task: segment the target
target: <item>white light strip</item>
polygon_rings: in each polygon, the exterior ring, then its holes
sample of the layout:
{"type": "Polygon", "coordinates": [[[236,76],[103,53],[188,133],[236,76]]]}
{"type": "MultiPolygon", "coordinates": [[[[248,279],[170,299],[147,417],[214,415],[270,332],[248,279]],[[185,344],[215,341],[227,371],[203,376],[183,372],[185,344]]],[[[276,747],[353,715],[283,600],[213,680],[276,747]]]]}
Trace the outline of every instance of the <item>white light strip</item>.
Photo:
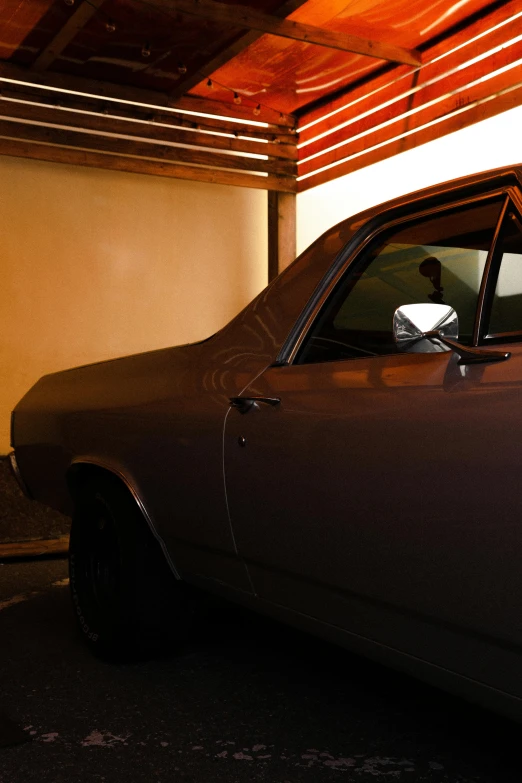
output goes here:
{"type": "MultiPolygon", "coordinates": [[[[86,133],[90,135],[125,140],[141,142],[153,145],[160,145],[169,147],[203,151],[211,153],[222,153],[226,155],[246,158],[251,159],[268,160],[269,156],[261,154],[227,150],[218,150],[200,145],[192,145],[179,142],[152,139],[147,137],[135,136],[119,133],[107,131],[103,131],[61,124],[14,117],[9,115],[0,115],[0,121],[4,121],[18,123],[30,126],[36,126],[68,131],[79,133],[86,133]]],[[[4,97],[0,99],[8,102],[17,103],[28,103],[4,97]]],[[[45,104],[34,104],[29,102],[30,105],[34,105],[45,106],[45,104]]],[[[90,112],[81,112],[88,115],[90,112]]],[[[157,123],[150,123],[153,125],[157,123]]]]}
{"type": "Polygon", "coordinates": [[[41,84],[0,76],[0,82],[2,82],[54,92],[61,94],[66,94],[92,98],[98,100],[106,101],[162,111],[199,117],[215,119],[266,128],[270,127],[269,123],[232,117],[177,108],[146,103],[108,96],[97,95],[93,93],[83,92],[41,84]]]}
{"type": "Polygon", "coordinates": [[[522,34],[512,39],[491,49],[472,59],[463,63],[448,71],[400,94],[383,103],[336,126],[298,145],[298,149],[305,147],[313,143],[355,123],[381,110],[390,106],[407,97],[411,96],[432,85],[443,80],[452,75],[465,69],[471,65],[486,59],[515,44],[522,40],[522,34]]]}
{"type": "MultiPolygon", "coordinates": [[[[268,177],[269,173],[216,166],[210,166],[203,164],[189,163],[181,161],[167,161],[162,158],[140,156],[129,154],[124,154],[99,150],[86,147],[79,147],[68,145],[55,144],[51,142],[46,142],[42,141],[34,142],[23,138],[23,142],[33,145],[44,146],[61,150],[64,149],[114,157],[133,160],[151,162],[157,162],[171,166],[182,166],[201,169],[205,171],[219,171],[227,173],[234,173],[253,176],[268,177]]],[[[7,135],[0,135],[0,139],[3,139],[20,143],[20,138],[7,135]]]]}
{"type": "MultiPolygon", "coordinates": [[[[428,108],[456,95],[461,92],[476,86],[481,83],[485,82],[522,64],[522,58],[519,59],[458,88],[423,104],[402,114],[392,118],[375,126],[327,148],[319,151],[309,156],[298,161],[298,166],[340,148],[348,145],[360,139],[374,134],[374,133],[391,125],[421,112],[428,108]]],[[[522,35],[518,37],[522,40],[522,35]]]]}
{"type": "MultiPolygon", "coordinates": [[[[300,133],[371,97],[420,71],[449,56],[506,25],[511,23],[522,17],[522,11],[514,15],[446,52],[423,64],[419,67],[411,70],[397,78],[322,116],[296,129],[300,133]]],[[[473,59],[419,86],[405,91],[398,96],[360,115],[348,123],[355,121],[378,111],[397,101],[409,96],[445,77],[463,68],[474,62],[473,59]]],[[[331,130],[317,136],[299,146],[304,146],[332,133],[346,125],[340,124],[331,130]]],[[[479,57],[481,59],[509,44],[508,42],[479,57]]]]}
{"type": "Polygon", "coordinates": [[[430,79],[422,84],[394,97],[378,106],[341,123],[334,128],[323,132],[312,138],[297,145],[298,149],[306,147],[316,141],[332,134],[380,111],[409,96],[414,95],[427,87],[430,87],[452,75],[467,68],[471,65],[486,59],[515,44],[522,40],[522,35],[518,35],[510,40],[491,49],[464,63],[462,63],[454,68],[430,79]]]}
{"type": "Polygon", "coordinates": [[[392,138],[374,145],[361,151],[348,156],[340,160],[324,166],[309,173],[296,178],[296,181],[302,181],[323,172],[331,169],[349,161],[365,155],[371,152],[384,147],[394,142],[415,134],[425,129],[441,123],[449,119],[511,92],[522,87],[522,81],[521,81],[485,98],[479,99],[463,107],[443,116],[430,121],[421,126],[399,134],[392,138]]]}

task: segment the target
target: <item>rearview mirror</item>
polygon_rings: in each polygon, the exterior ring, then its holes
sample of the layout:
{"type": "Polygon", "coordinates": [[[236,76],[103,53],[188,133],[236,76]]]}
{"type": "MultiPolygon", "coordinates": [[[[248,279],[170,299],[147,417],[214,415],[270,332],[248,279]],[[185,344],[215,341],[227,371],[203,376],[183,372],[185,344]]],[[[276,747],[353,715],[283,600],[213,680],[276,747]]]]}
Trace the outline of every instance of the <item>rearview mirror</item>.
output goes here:
{"type": "Polygon", "coordinates": [[[424,353],[439,352],[444,352],[452,349],[437,340],[435,341],[423,336],[427,333],[437,332],[442,336],[457,340],[459,331],[457,314],[453,308],[447,305],[430,303],[420,303],[416,304],[404,305],[395,310],[393,320],[393,330],[394,338],[399,350],[403,351],[424,353]]]}

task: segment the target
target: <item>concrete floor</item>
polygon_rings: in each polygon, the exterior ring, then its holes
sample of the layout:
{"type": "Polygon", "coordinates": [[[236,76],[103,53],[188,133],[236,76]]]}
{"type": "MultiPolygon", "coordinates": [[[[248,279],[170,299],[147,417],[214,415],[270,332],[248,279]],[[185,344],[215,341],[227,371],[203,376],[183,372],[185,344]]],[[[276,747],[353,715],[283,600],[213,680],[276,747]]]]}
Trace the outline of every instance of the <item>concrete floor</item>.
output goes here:
{"type": "Polygon", "coordinates": [[[70,526],[69,518],[37,502],[29,500],[22,493],[11,471],[8,459],[0,455],[0,542],[12,542],[37,539],[53,539],[68,534],[70,526]]]}
{"type": "Polygon", "coordinates": [[[0,783],[60,783],[83,782],[204,783],[288,783],[347,780],[365,783],[380,781],[428,781],[432,783],[513,783],[522,781],[522,765],[519,755],[522,728],[400,675],[367,662],[327,644],[252,615],[233,610],[222,612],[199,640],[159,660],[133,666],[114,666],[97,661],[85,650],[73,624],[66,583],[67,573],[64,560],[0,565],[0,711],[18,726],[27,742],[0,749],[0,783]]]}

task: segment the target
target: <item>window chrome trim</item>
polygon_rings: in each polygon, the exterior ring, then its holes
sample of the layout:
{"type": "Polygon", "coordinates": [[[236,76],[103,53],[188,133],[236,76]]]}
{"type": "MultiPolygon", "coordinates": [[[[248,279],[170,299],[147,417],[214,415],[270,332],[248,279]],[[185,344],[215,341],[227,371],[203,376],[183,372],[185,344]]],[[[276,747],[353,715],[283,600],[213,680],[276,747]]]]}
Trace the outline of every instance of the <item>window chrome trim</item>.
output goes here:
{"type": "Polygon", "coordinates": [[[492,344],[494,343],[511,342],[522,341],[522,330],[514,331],[499,333],[487,334],[482,337],[482,345],[492,344]]]}
{"type": "MultiPolygon", "coordinates": [[[[293,364],[297,354],[311,329],[323,306],[345,274],[348,268],[360,257],[371,242],[380,234],[390,229],[416,220],[487,201],[503,196],[508,201],[510,186],[506,185],[483,194],[476,194],[454,201],[430,207],[420,211],[374,225],[374,220],[370,220],[361,230],[356,232],[345,247],[334,261],[329,271],[317,288],[296,326],[283,347],[277,360],[277,364],[293,364]],[[371,230],[361,242],[360,237],[365,228],[371,230]]],[[[506,206],[504,203],[495,230],[495,237],[500,223],[500,219],[506,206]]]]}
{"type": "MultiPolygon", "coordinates": [[[[477,347],[490,316],[491,292],[491,270],[497,254],[498,241],[511,200],[507,193],[505,200],[500,212],[494,234],[483,271],[476,309],[475,320],[472,338],[472,346],[477,347]]],[[[495,277],[495,286],[496,284],[496,275],[495,277]]]]}
{"type": "Polygon", "coordinates": [[[483,302],[484,308],[481,321],[477,333],[477,345],[482,345],[488,341],[502,342],[502,338],[506,335],[507,341],[514,341],[513,335],[518,334],[518,330],[502,333],[489,334],[487,330],[490,326],[494,298],[502,265],[503,253],[499,253],[503,246],[497,244],[502,238],[502,230],[506,220],[506,216],[510,210],[518,214],[518,221],[522,224],[522,204],[519,198],[515,197],[518,191],[514,189],[509,189],[505,208],[502,213],[501,218],[492,248],[491,259],[488,269],[488,275],[486,279],[485,296],[483,302]]]}
{"type": "Polygon", "coordinates": [[[310,319],[314,317],[317,301],[321,299],[325,288],[329,290],[331,281],[335,278],[339,269],[344,268],[347,261],[349,261],[359,246],[360,238],[368,224],[375,222],[371,220],[353,234],[345,245],[335,256],[326,273],[316,286],[313,292],[289,333],[280,350],[276,359],[271,366],[285,366],[292,363],[295,352],[295,346],[303,332],[307,330],[310,319]]]}

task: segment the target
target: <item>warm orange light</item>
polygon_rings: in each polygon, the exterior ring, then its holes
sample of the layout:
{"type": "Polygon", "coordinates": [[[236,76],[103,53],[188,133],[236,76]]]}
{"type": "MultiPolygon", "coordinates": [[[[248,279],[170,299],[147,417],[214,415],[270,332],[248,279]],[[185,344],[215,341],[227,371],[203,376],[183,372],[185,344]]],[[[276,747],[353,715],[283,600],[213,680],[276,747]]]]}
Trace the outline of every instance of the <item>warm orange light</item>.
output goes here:
{"type": "MultiPolygon", "coordinates": [[[[513,22],[522,17],[521,11],[442,54],[423,64],[418,68],[411,70],[397,78],[354,100],[349,102],[338,108],[298,128],[298,132],[302,132],[371,97],[405,79],[411,78],[412,74],[423,69],[441,60],[466,47],[495,31],[513,22]]],[[[440,80],[481,60],[520,40],[520,36],[518,36],[462,64],[416,87],[406,90],[399,95],[356,117],[302,143],[297,147],[303,147],[380,110],[433,84],[440,80]]]]}
{"type": "MultiPolygon", "coordinates": [[[[297,177],[297,181],[301,181],[350,161],[393,143],[401,139],[415,134],[425,129],[441,123],[458,115],[466,112],[476,107],[522,87],[522,81],[519,82],[489,96],[472,102],[467,105],[447,114],[408,131],[403,132],[389,139],[374,145],[351,155],[347,156],[340,160],[324,166],[304,175],[297,177]]],[[[522,64],[522,60],[520,60],[508,67],[522,64]]],[[[483,77],[480,81],[487,79],[490,75],[483,77]]],[[[506,70],[506,68],[500,70],[506,70]]]]}
{"type": "MultiPolygon", "coordinates": [[[[399,115],[377,125],[327,148],[321,150],[309,156],[298,161],[298,166],[304,163],[347,145],[351,144],[357,140],[373,134],[377,131],[390,126],[395,123],[414,115],[451,97],[489,80],[522,64],[522,57],[514,62],[502,67],[460,87],[399,115]]],[[[515,40],[522,40],[522,35],[515,40]]],[[[475,58],[476,61],[483,58],[475,58]]]]}

